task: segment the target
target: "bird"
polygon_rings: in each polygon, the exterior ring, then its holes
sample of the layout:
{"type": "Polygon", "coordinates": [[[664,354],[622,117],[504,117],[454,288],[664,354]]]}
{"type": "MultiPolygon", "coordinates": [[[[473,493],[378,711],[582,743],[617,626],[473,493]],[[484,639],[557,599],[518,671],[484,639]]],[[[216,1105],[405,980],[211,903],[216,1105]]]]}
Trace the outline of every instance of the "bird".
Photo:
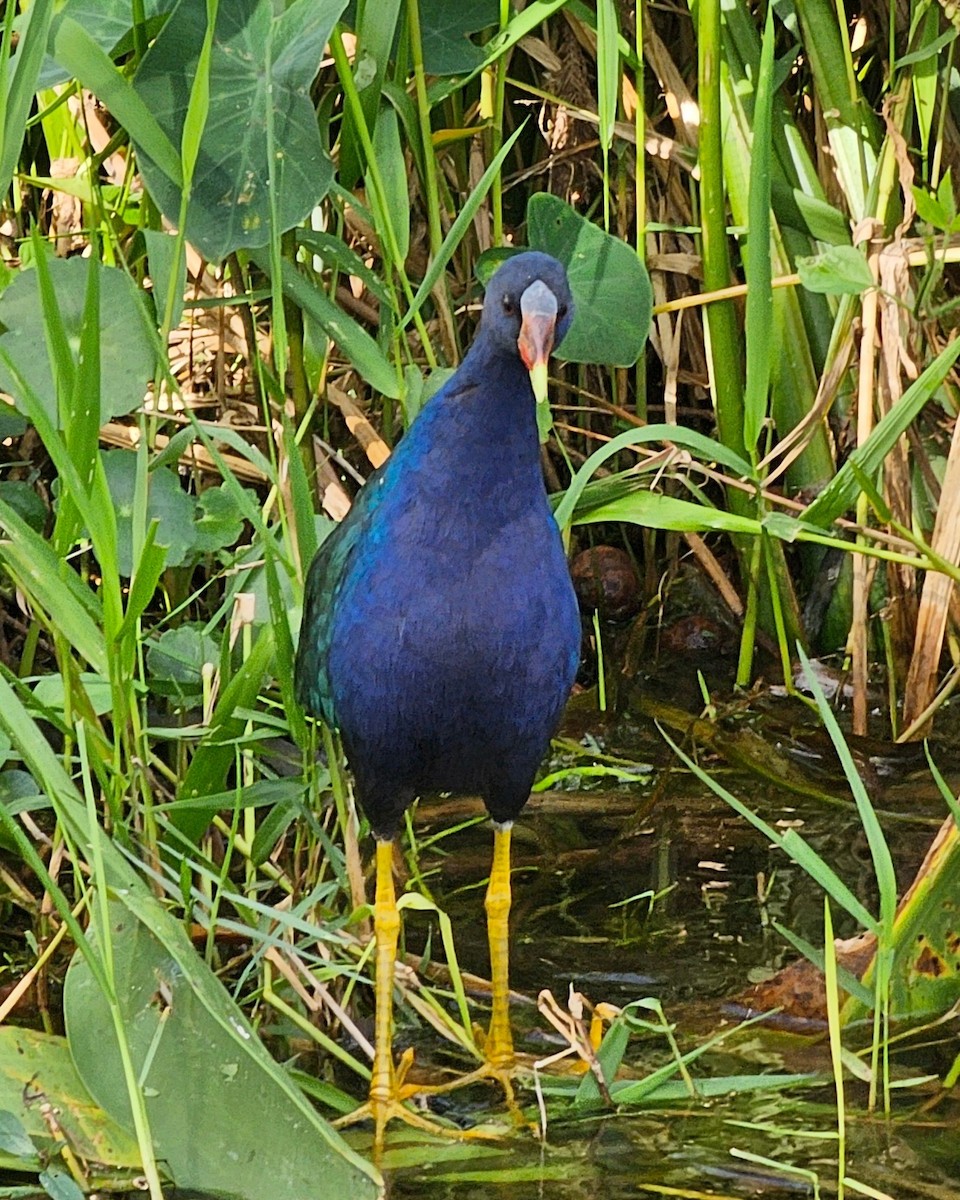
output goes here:
{"type": "Polygon", "coordinates": [[[478,332],[455,373],[425,405],[384,464],[367,479],[344,518],[323,541],[307,573],[295,671],[296,697],[305,710],[339,732],[358,803],[376,839],[375,942],[375,1054],[366,1115],[375,1121],[375,1145],[382,1149],[386,1124],[392,1117],[423,1123],[403,1105],[402,1076],[392,1060],[392,987],[400,924],[393,879],[393,843],[407,807],[420,795],[439,792],[481,796],[494,825],[494,850],[485,903],[491,964],[492,1008],[483,1050],[488,1072],[505,1078],[516,1065],[509,1014],[510,839],[513,822],[523,808],[573,685],[580,655],[581,623],[562,540],[548,501],[541,465],[536,406],[547,403],[547,360],[571,326],[575,305],[564,265],[546,253],[527,250],[507,259],[488,282],[478,332]]]}

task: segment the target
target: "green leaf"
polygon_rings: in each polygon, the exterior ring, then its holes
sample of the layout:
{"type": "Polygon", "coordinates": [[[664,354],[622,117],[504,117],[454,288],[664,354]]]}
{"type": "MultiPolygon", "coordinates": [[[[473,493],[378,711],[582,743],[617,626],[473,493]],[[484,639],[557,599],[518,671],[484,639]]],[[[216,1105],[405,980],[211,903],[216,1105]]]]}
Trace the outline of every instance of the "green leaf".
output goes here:
{"type": "MultiPolygon", "coordinates": [[[[34,686],[33,694],[37,703],[48,709],[62,713],[66,711],[66,692],[62,675],[58,674],[44,675],[34,686]]],[[[110,681],[103,676],[88,672],[82,672],[79,676],[79,682],[85,690],[93,711],[99,716],[111,711],[113,703],[110,681]]]]}
{"type": "Polygon", "coordinates": [[[211,553],[234,544],[240,538],[243,528],[243,516],[231,491],[224,483],[216,487],[207,489],[199,496],[198,511],[193,528],[192,546],[195,550],[205,553],[211,553]]]}
{"type": "Polygon", "coordinates": [[[375,228],[380,229],[389,222],[393,229],[401,261],[405,261],[409,252],[410,213],[406,165],[399,132],[399,125],[396,110],[389,104],[385,104],[379,112],[372,140],[377,164],[384,189],[388,212],[380,214],[376,200],[376,190],[368,182],[367,193],[375,219],[375,228]]]}
{"type": "Polygon", "coordinates": [[[599,132],[601,146],[606,153],[612,145],[620,88],[619,35],[615,0],[597,0],[597,81],[599,132]]]}
{"type": "Polygon", "coordinates": [[[780,223],[807,234],[815,240],[832,245],[850,245],[850,228],[848,219],[835,207],[818,196],[813,196],[799,188],[789,186],[778,175],[771,178],[771,193],[774,211],[780,223]]]}
{"type": "Polygon", "coordinates": [[[30,1159],[36,1159],[36,1148],[27,1134],[21,1121],[14,1113],[6,1110],[0,1110],[0,1150],[17,1158],[30,1159]]]}
{"type": "MultiPolygon", "coordinates": [[[[67,260],[55,259],[46,264],[56,296],[64,338],[74,357],[81,338],[89,269],[100,271],[100,365],[101,395],[100,426],[115,416],[128,414],[142,402],[147,383],[153,376],[155,365],[154,341],[142,308],[140,293],[131,279],[119,269],[103,266],[94,260],[76,257],[67,260]]],[[[21,270],[0,298],[0,322],[7,328],[0,338],[0,348],[6,351],[25,384],[36,394],[53,423],[58,423],[57,396],[44,333],[44,313],[37,270],[21,270]]],[[[13,396],[18,410],[25,411],[23,389],[5,366],[0,365],[0,388],[13,396]]]]}
{"type": "MultiPolygon", "coordinates": [[[[218,7],[210,70],[211,84],[209,110],[201,139],[186,225],[186,237],[209,258],[218,261],[239,247],[263,247],[271,234],[271,178],[280,233],[303,220],[329,188],[334,172],[321,140],[310,89],[333,26],[345,6],[345,0],[297,0],[276,18],[271,0],[233,0],[218,7]],[[275,151],[273,164],[268,159],[268,127],[275,151]]],[[[142,61],[133,85],[173,145],[181,146],[191,90],[207,28],[207,0],[182,0],[142,61]]],[[[148,147],[138,142],[144,181],[163,213],[173,222],[179,221],[181,192],[158,167],[148,147]]]]}
{"type": "MultiPolygon", "coordinates": [[[[404,0],[379,0],[376,4],[357,5],[357,18],[354,31],[357,38],[353,77],[366,130],[374,128],[397,31],[397,22],[404,0]]],[[[364,151],[356,126],[353,106],[347,105],[344,110],[339,141],[338,178],[342,186],[352,189],[364,170],[364,151]]]]}
{"type": "Polygon", "coordinates": [[[59,1168],[51,1167],[40,1172],[38,1178],[41,1185],[51,1200],[84,1200],[84,1194],[78,1185],[68,1173],[59,1168]]]}
{"type": "Polygon", "coordinates": [[[802,520],[824,528],[853,506],[860,491],[854,467],[868,476],[875,475],[896,442],[944,380],[960,354],[960,338],[955,338],[924,371],[875,427],[865,443],[858,447],[816,499],[801,514],[802,520]]]}
{"type": "Polygon", "coordinates": [[[775,354],[773,311],[770,208],[771,200],[772,118],[774,50],[773,8],[769,6],[764,31],[757,86],[748,193],[749,228],[747,242],[746,274],[747,286],[745,333],[747,365],[744,398],[744,445],[752,455],[756,450],[768,412],[771,371],[775,354]]]}
{"type": "MultiPolygon", "coordinates": [[[[614,1020],[605,1034],[597,1053],[597,1058],[604,1079],[608,1084],[614,1080],[622,1062],[630,1036],[630,1027],[621,1014],[614,1020]]],[[[581,1111],[600,1108],[605,1102],[600,1090],[599,1084],[593,1072],[588,1070],[584,1075],[574,1099],[574,1110],[581,1111]]]]}
{"type": "Polygon", "coordinates": [[[92,92],[107,106],[113,116],[157,166],[159,176],[179,186],[182,178],[179,154],[157,121],[149,105],[138,95],[84,26],[64,15],[56,24],[53,34],[53,55],[60,66],[92,92]]]}
{"type": "Polygon", "coordinates": [[[146,244],[150,276],[153,283],[153,296],[158,326],[163,319],[171,287],[174,291],[171,328],[176,328],[182,318],[186,275],[186,257],[181,255],[176,279],[173,274],[176,258],[176,237],[164,231],[144,229],[142,233],[146,244]]]}
{"type": "Polygon", "coordinates": [[[912,191],[918,214],[922,220],[938,230],[946,230],[950,223],[950,216],[938,199],[930,193],[917,185],[912,185],[912,191]]]}
{"type": "MultiPolygon", "coordinates": [[[[193,545],[195,505],[180,485],[178,477],[169,468],[161,467],[150,473],[148,485],[147,523],[156,520],[159,524],[156,543],[167,548],[167,566],[176,566],[184,563],[193,545]]],[[[135,452],[118,449],[102,453],[103,467],[116,515],[117,529],[117,557],[120,574],[129,578],[133,570],[133,532],[137,463],[135,452]]]]}
{"type": "Polygon", "coordinates": [[[32,485],[24,481],[0,480],[0,499],[12,509],[32,529],[37,533],[42,533],[46,525],[48,513],[47,507],[32,485]]]}
{"type": "MultiPolygon", "coordinates": [[[[317,272],[335,267],[347,274],[357,276],[382,305],[389,306],[393,303],[381,277],[353,250],[333,234],[316,230],[299,228],[296,232],[297,245],[319,257],[320,262],[313,265],[317,272]]],[[[299,258],[306,259],[302,253],[299,258]]]]}
{"type": "Polygon", "coordinates": [[[657,424],[626,431],[590,455],[577,472],[556,508],[555,519],[562,530],[569,524],[588,482],[599,467],[614,455],[631,446],[663,441],[687,448],[703,461],[709,463],[720,463],[737,475],[746,478],[751,476],[751,466],[733,451],[698,432],[673,425],[657,424]]]}
{"type": "MultiPolygon", "coordinates": [[[[51,806],[48,798],[39,792],[37,785],[29,773],[19,769],[7,769],[0,772],[0,804],[10,816],[14,817],[21,813],[33,813],[49,810],[51,806]]],[[[0,846],[10,853],[17,855],[17,845],[5,827],[0,827],[0,846]]]]}
{"type": "Polygon", "coordinates": [[[456,4],[446,0],[420,0],[421,39],[425,70],[429,74],[439,76],[467,74],[476,69],[484,59],[484,49],[471,42],[469,36],[497,25],[499,17],[499,0],[460,0],[456,4]]]}
{"type": "Polygon", "coordinates": [[[2,133],[2,146],[0,150],[0,194],[6,194],[23,144],[27,121],[38,85],[38,79],[46,49],[48,33],[54,9],[53,0],[36,0],[27,8],[19,33],[17,51],[6,67],[6,94],[0,97],[0,129],[2,133]]]}
{"type": "Polygon", "coordinates": [[[57,1111],[57,1125],[73,1151],[84,1159],[117,1168],[139,1169],[141,1164],[136,1142],[128,1133],[97,1106],[81,1082],[74,1065],[65,1038],[6,1024],[0,1027],[0,1103],[3,1134],[1,1149],[25,1160],[37,1154],[37,1146],[48,1152],[54,1146],[54,1138],[41,1113],[41,1106],[28,1100],[31,1088],[40,1079],[45,1099],[57,1111]]]}
{"type": "MultiPolygon", "coordinates": [[[[67,0],[54,20],[54,30],[63,19],[70,19],[87,32],[97,46],[114,59],[118,50],[132,41],[132,8],[130,0],[67,0]]],[[[142,0],[148,36],[158,32],[166,16],[175,5],[176,0],[142,0]]],[[[39,83],[40,88],[54,87],[67,81],[71,73],[59,67],[53,59],[48,59],[44,66],[39,83]]]]}
{"type": "Polygon", "coordinates": [[[948,167],[938,187],[937,194],[937,199],[952,221],[957,216],[956,198],[954,192],[952,177],[952,168],[948,167]]]}
{"type": "Polygon", "coordinates": [[[759,521],[730,512],[712,508],[648,490],[639,490],[629,495],[594,508],[585,508],[574,513],[577,524],[626,521],[650,528],[686,532],[720,531],[733,534],[758,535],[762,529],[759,521]]]}
{"type": "Polygon", "coordinates": [[[874,286],[874,281],[862,251],[852,246],[833,246],[817,256],[797,257],[797,268],[802,285],[812,292],[832,295],[849,294],[858,295],[874,286]]]}
{"type": "Polygon", "coordinates": [[[558,357],[572,362],[599,363],[610,366],[630,366],[637,361],[648,337],[652,308],[652,289],[645,267],[630,246],[586,220],[561,199],[542,191],[531,196],[527,208],[528,238],[531,247],[554,255],[566,266],[576,305],[575,320],[558,351],[558,357]]]}
{"type": "MultiPolygon", "coordinates": [[[[340,349],[369,385],[385,396],[395,400],[399,397],[400,389],[397,374],[374,339],[351,318],[320,289],[285,259],[281,265],[283,292],[297,303],[304,312],[319,323],[327,335],[340,349]]],[[[255,264],[269,276],[271,272],[267,253],[255,253],[250,256],[255,264]]],[[[221,437],[220,431],[212,431],[213,436],[221,437]]]]}
{"type": "Polygon", "coordinates": [[[0,529],[8,536],[0,542],[0,559],[27,596],[48,616],[51,623],[67,639],[98,674],[106,676],[108,672],[106,649],[102,630],[103,622],[102,607],[97,596],[81,582],[75,571],[54,552],[49,543],[37,534],[0,498],[0,529]]]}
{"type": "Polygon", "coordinates": [[[186,703],[197,700],[202,693],[203,686],[202,671],[205,663],[219,663],[219,647],[212,637],[195,626],[186,625],[164,631],[160,637],[151,643],[147,652],[147,675],[151,690],[162,695],[172,696],[186,703]]]}
{"type": "MultiPolygon", "coordinates": [[[[324,1194],[371,1200],[378,1194],[375,1173],[352,1154],[273,1063],[231,999],[193,949],[184,931],[143,888],[136,895],[110,903],[110,937],[117,996],[137,1073],[141,1080],[155,1150],[181,1188],[257,1200],[270,1196],[317,1196],[319,1179],[324,1194]],[[161,939],[154,933],[158,920],[166,935],[161,939]]],[[[64,1012],[69,1043],[78,1072],[104,1110],[125,1126],[131,1122],[129,1103],[109,1009],[84,957],[77,953],[68,972],[64,990],[64,1012]]]]}
{"type": "MultiPolygon", "coordinates": [[[[213,714],[208,735],[197,748],[181,783],[178,799],[190,800],[223,791],[228,773],[234,765],[235,751],[233,740],[241,735],[246,725],[246,718],[238,713],[248,711],[255,706],[261,685],[274,653],[274,640],[271,626],[266,625],[261,630],[248,657],[221,693],[213,714]]],[[[209,817],[201,812],[179,812],[174,823],[190,840],[197,840],[209,824],[209,817]]]]}

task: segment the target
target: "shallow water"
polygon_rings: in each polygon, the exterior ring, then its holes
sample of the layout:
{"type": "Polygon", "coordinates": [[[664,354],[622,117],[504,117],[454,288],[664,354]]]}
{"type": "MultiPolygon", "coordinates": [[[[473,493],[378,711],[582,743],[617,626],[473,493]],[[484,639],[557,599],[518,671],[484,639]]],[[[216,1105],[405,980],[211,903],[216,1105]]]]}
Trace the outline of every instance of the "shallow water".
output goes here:
{"type": "MultiPolygon", "coordinates": [[[[777,921],[816,946],[823,943],[823,896],[806,875],[722,802],[681,769],[649,720],[632,717],[590,731],[604,751],[653,765],[627,786],[576,780],[532,800],[515,828],[511,984],[529,1000],[513,1007],[518,1050],[542,1058],[562,1046],[533,1006],[540,989],[549,988],[562,1005],[571,986],[593,1001],[622,1005],[651,996],[662,1004],[683,1052],[738,1021],[729,999],[798,956],[772,925],[777,921]]],[[[832,1084],[684,1101],[551,1122],[545,1146],[525,1132],[493,1146],[422,1148],[400,1131],[391,1134],[385,1172],[391,1197],[425,1200],[496,1196],[511,1200],[590,1197],[814,1195],[814,1179],[827,1195],[836,1190],[836,1111],[832,1084]],[[736,1156],[735,1151],[773,1161],[768,1164],[736,1156]]],[[[769,823],[796,825],[867,905],[875,909],[876,897],[868,850],[838,767],[802,706],[790,701],[767,701],[758,728],[819,789],[835,794],[833,805],[715,762],[713,774],[769,823]]],[[[924,1113],[936,1089],[923,1085],[898,1092],[892,1121],[866,1114],[866,1088],[847,1080],[847,1174],[882,1195],[954,1197],[960,1193],[959,1107],[949,1100],[924,1113]]],[[[437,900],[452,916],[461,968],[483,975],[487,969],[481,882],[489,871],[490,829],[481,823],[446,837],[419,860],[437,900]]],[[[865,763],[904,886],[910,881],[944,812],[919,759],[864,745],[865,763]]],[[[691,1065],[693,1080],[768,1073],[830,1072],[824,1039],[753,1025],[691,1065]]],[[[894,1055],[894,1073],[903,1077],[944,1072],[959,1048],[955,1027],[933,1031],[919,1048],[894,1055]]],[[[663,1035],[632,1039],[625,1061],[639,1076],[670,1061],[663,1035]]],[[[418,812],[418,834],[426,837],[474,810],[468,802],[452,802],[418,812]]],[[[837,936],[854,934],[853,923],[834,911],[837,936]]],[[[939,746],[939,760],[960,761],[950,743],[939,746]]],[[[407,944],[420,951],[423,933],[410,927],[407,944]]],[[[477,1106],[496,1105],[495,1094],[486,1091],[477,1106]]]]}

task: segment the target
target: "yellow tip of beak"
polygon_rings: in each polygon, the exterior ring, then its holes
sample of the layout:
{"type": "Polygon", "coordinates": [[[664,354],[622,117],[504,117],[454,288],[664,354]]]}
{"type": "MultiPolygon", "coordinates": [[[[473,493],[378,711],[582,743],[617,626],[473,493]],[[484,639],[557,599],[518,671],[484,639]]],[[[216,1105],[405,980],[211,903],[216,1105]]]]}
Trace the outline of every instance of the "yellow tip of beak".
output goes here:
{"type": "Polygon", "coordinates": [[[547,362],[543,361],[535,364],[529,369],[529,373],[533,392],[536,400],[536,416],[540,442],[545,443],[552,427],[552,416],[549,404],[548,393],[548,379],[547,362]]]}
{"type": "Polygon", "coordinates": [[[535,398],[538,404],[546,404],[548,400],[548,368],[546,360],[534,363],[529,369],[530,381],[535,398]]]}

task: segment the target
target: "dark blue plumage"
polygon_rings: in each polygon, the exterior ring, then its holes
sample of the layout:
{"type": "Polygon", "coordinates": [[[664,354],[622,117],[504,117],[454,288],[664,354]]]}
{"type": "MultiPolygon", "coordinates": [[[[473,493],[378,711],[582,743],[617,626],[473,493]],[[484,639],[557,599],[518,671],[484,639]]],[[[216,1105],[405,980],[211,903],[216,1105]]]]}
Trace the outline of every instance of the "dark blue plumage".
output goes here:
{"type": "Polygon", "coordinates": [[[510,822],[522,807],[572,685],[579,653],[579,616],[561,541],[548,504],[541,472],[535,403],[521,326],[520,298],[539,293],[534,281],[545,283],[555,318],[554,345],[560,341],[572,318],[572,301],[563,267],[547,255],[529,252],[506,261],[488,287],[479,333],[457,372],[426,406],[385,465],[371,476],[344,521],[326,538],[309,572],[296,668],[297,696],[306,709],[339,729],[355,780],[357,797],[377,836],[391,838],[407,805],[421,792],[440,790],[481,795],[495,821],[510,822]]]}

